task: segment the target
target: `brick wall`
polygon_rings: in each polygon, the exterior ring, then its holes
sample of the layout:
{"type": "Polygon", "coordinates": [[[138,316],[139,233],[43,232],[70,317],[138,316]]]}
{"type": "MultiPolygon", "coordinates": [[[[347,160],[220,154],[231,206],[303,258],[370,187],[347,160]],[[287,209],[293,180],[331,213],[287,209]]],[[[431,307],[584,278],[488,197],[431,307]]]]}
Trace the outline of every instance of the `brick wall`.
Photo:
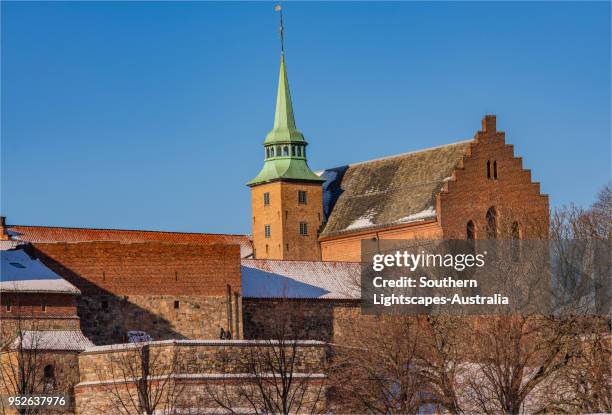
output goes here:
{"type": "Polygon", "coordinates": [[[477,133],[469,155],[466,156],[455,171],[453,180],[447,182],[437,201],[437,209],[444,239],[465,239],[468,220],[474,222],[476,239],[487,239],[487,212],[491,207],[495,208],[499,238],[509,238],[514,221],[519,224],[522,239],[546,238],[548,234],[549,209],[548,196],[540,194],[540,184],[532,181],[531,171],[523,168],[521,157],[514,157],[513,146],[505,143],[505,134],[496,130],[495,116],[487,116],[483,121],[483,129],[477,133]]]}
{"type": "Polygon", "coordinates": [[[82,291],[77,304],[77,311],[81,321],[84,334],[97,344],[107,344],[125,341],[126,330],[145,330],[156,340],[174,338],[182,339],[205,338],[218,338],[220,327],[231,330],[234,338],[240,338],[242,330],[240,306],[241,281],[239,245],[197,245],[153,243],[87,242],[83,243],[54,243],[34,245],[35,253],[51,268],[82,291]]]}
{"type": "Polygon", "coordinates": [[[317,235],[322,222],[323,209],[322,198],[322,187],[320,183],[299,183],[279,181],[256,186],[251,189],[252,201],[252,229],[255,257],[259,259],[316,260],[321,260],[321,255],[317,235]],[[307,191],[307,203],[298,203],[298,191],[307,191]],[[306,223],[308,228],[308,235],[300,235],[300,222],[306,223]],[[270,225],[271,232],[270,237],[266,239],[264,230],[266,224],[270,225]],[[264,193],[270,193],[270,205],[264,205],[264,193]]]}
{"type": "Polygon", "coordinates": [[[428,239],[434,239],[442,237],[442,231],[438,222],[434,221],[420,223],[379,229],[380,230],[346,234],[322,239],[321,242],[322,257],[324,261],[342,261],[357,262],[361,261],[361,240],[391,239],[411,239],[415,238],[428,239]]]}

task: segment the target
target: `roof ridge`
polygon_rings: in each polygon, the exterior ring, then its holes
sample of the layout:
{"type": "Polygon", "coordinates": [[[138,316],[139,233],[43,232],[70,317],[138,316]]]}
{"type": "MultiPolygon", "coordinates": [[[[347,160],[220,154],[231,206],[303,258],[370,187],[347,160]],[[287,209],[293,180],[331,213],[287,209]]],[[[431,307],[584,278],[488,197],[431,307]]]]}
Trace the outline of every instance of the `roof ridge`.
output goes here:
{"type": "Polygon", "coordinates": [[[467,139],[458,141],[440,145],[430,147],[422,149],[414,150],[397,154],[390,155],[362,161],[351,163],[344,165],[321,169],[313,172],[319,176],[320,176],[327,171],[330,170],[343,167],[350,167],[368,163],[373,162],[381,161],[401,157],[412,154],[417,154],[423,152],[439,149],[445,147],[462,144],[466,144],[475,140],[473,139],[467,139]]]}
{"type": "Polygon", "coordinates": [[[131,229],[109,228],[84,227],[62,226],[34,225],[26,225],[12,224],[7,226],[8,230],[15,227],[32,228],[39,228],[62,229],[79,230],[102,231],[132,232],[161,233],[179,234],[202,235],[213,235],[234,236],[249,237],[248,234],[215,233],[203,232],[191,232],[177,231],[155,230],[131,229]]]}

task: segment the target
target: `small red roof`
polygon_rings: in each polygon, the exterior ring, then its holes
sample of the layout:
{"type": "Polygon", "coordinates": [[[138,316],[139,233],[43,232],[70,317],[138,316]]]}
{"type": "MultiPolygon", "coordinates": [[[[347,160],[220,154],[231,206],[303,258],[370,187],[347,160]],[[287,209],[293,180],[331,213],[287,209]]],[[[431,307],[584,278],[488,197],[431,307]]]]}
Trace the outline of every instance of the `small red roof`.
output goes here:
{"type": "Polygon", "coordinates": [[[8,226],[10,236],[15,240],[35,243],[74,242],[89,242],[110,241],[115,242],[138,243],[153,241],[162,242],[193,244],[214,244],[216,243],[241,245],[241,258],[249,257],[252,253],[252,245],[249,235],[198,233],[178,232],[110,229],[81,228],[17,225],[8,226]]]}

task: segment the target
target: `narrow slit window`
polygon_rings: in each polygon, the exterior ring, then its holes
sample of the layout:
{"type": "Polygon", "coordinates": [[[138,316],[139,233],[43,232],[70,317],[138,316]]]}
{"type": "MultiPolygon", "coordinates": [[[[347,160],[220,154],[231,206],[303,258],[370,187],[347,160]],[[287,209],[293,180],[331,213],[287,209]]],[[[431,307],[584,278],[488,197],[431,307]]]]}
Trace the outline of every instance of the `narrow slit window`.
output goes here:
{"type": "Polygon", "coordinates": [[[491,179],[491,162],[488,160],[486,164],[486,167],[487,179],[491,179]]]}
{"type": "Polygon", "coordinates": [[[180,302],[177,300],[175,300],[174,303],[174,309],[179,309],[180,307],[180,302]]]}
{"type": "Polygon", "coordinates": [[[308,235],[308,224],[304,222],[300,222],[299,227],[299,231],[300,235],[308,235]]]}
{"type": "Polygon", "coordinates": [[[498,177],[497,163],[498,162],[494,161],[493,166],[493,175],[494,179],[497,179],[498,177]]]}

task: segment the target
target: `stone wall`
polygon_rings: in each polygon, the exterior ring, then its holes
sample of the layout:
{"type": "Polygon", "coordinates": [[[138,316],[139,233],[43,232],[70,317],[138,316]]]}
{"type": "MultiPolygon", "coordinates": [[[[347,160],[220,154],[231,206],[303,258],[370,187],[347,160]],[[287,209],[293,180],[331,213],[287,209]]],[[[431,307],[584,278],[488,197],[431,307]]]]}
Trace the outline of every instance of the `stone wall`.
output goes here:
{"type": "MultiPolygon", "coordinates": [[[[298,342],[295,349],[291,343],[283,344],[267,341],[167,341],[136,344],[125,344],[95,347],[87,350],[79,356],[80,382],[75,389],[78,414],[112,413],[117,401],[129,401],[136,393],[136,382],[130,379],[135,372],[139,377],[145,367],[151,383],[149,389],[152,394],[164,395],[163,400],[176,400],[178,406],[212,408],[216,410],[221,409],[214,401],[215,394],[231,395],[241,389],[252,386],[256,376],[264,376],[261,372],[251,370],[254,366],[267,371],[266,358],[277,356],[282,346],[287,354],[295,352],[294,383],[303,378],[307,383],[307,394],[320,390],[323,399],[326,363],[325,343],[319,342],[298,342]]],[[[247,402],[232,402],[232,405],[248,407],[247,402]]]]}
{"type": "MultiPolygon", "coordinates": [[[[6,352],[0,353],[0,360],[3,376],[7,376],[11,373],[18,373],[19,369],[23,368],[25,372],[29,372],[28,378],[32,384],[38,385],[38,393],[50,395],[63,395],[68,398],[68,406],[49,408],[43,413],[74,413],[75,408],[74,393],[74,387],[79,381],[79,368],[78,351],[40,351],[29,352],[28,363],[19,363],[19,354],[15,352],[6,352]],[[46,366],[52,366],[53,378],[44,378],[44,371],[46,366]]],[[[15,395],[20,390],[15,387],[16,383],[5,378],[0,381],[0,395],[15,395]]]]}
{"type": "Polygon", "coordinates": [[[229,326],[228,305],[228,296],[153,295],[138,295],[120,296],[101,294],[80,297],[78,304],[83,333],[96,344],[109,344],[125,342],[128,330],[141,330],[147,332],[155,340],[184,339],[219,339],[220,326],[226,330],[231,329],[233,336],[240,338],[242,326],[240,313],[235,312],[237,298],[229,298],[232,307],[231,326],[229,326]]]}
{"type": "Polygon", "coordinates": [[[297,300],[244,298],[243,302],[244,322],[244,335],[246,339],[258,339],[275,338],[279,325],[279,316],[290,315],[294,316],[287,322],[288,336],[295,336],[299,339],[306,340],[316,340],[335,343],[341,340],[343,336],[350,335],[350,328],[361,315],[358,300],[297,300]]]}

